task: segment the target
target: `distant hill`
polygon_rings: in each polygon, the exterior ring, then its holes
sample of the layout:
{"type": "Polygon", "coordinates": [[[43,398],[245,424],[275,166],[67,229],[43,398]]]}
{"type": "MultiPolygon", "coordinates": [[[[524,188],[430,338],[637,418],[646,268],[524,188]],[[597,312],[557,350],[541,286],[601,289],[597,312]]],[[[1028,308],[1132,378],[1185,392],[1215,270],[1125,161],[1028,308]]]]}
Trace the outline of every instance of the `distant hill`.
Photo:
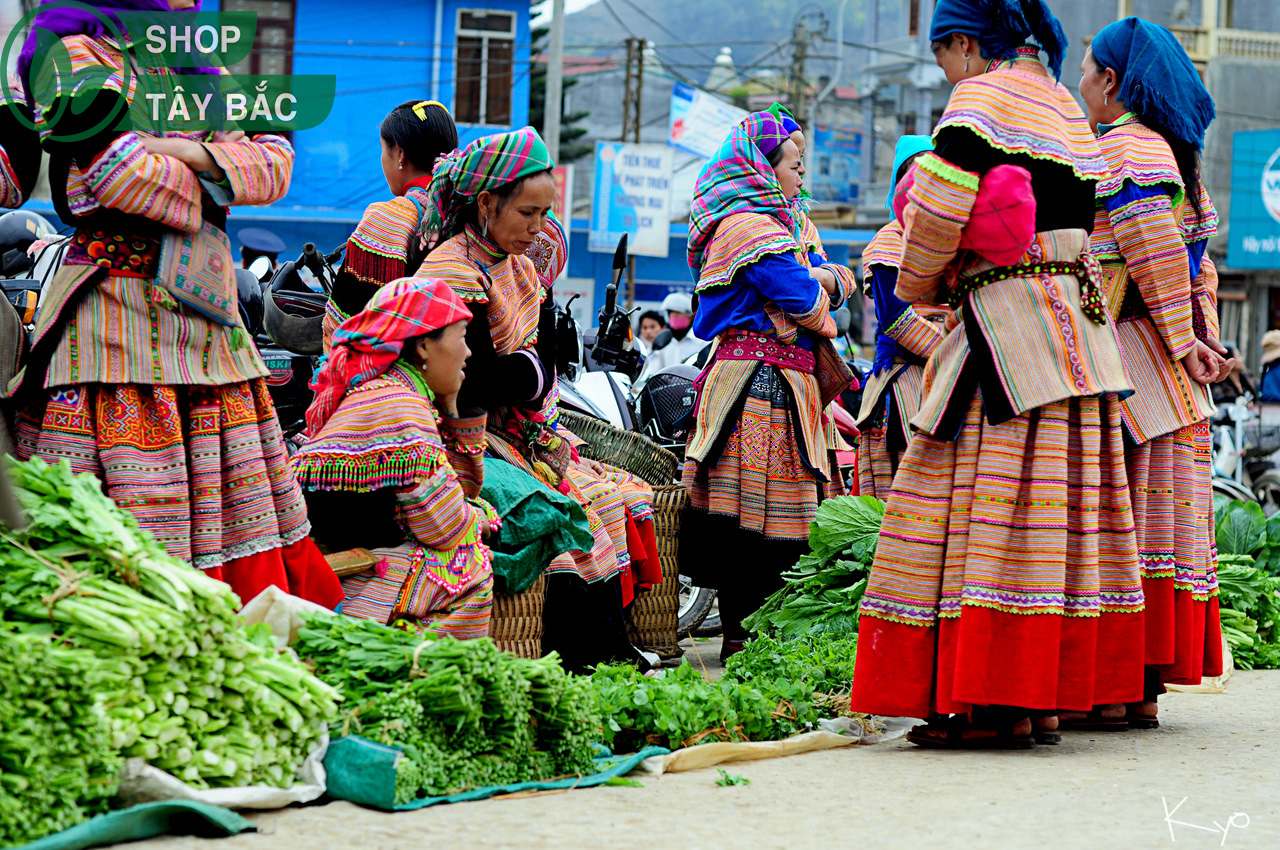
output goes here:
{"type": "MultiPolygon", "coordinates": [[[[565,42],[570,53],[588,53],[591,46],[607,47],[617,45],[631,35],[655,42],[660,61],[698,83],[704,80],[721,46],[731,46],[736,67],[742,69],[772,50],[771,55],[761,60],[764,65],[787,66],[792,56],[790,44],[797,12],[824,9],[830,22],[830,38],[835,36],[837,2],[800,3],[795,0],[632,0],[634,7],[625,0],[604,0],[566,17],[565,42]],[[640,8],[663,26],[659,26],[635,9],[640,8]],[[779,51],[777,44],[787,42],[779,51]],[[693,47],[679,46],[682,42],[693,47]]],[[[848,6],[845,19],[845,40],[858,41],[863,33],[861,3],[848,6]]],[[[622,58],[621,50],[608,55],[622,58]]]]}

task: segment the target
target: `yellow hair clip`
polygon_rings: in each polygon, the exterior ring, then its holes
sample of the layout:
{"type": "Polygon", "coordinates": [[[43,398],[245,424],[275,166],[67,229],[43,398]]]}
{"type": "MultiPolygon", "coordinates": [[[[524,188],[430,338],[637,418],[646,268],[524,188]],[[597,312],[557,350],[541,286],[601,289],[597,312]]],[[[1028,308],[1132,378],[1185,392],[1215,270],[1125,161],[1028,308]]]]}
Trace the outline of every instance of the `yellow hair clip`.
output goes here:
{"type": "Polygon", "coordinates": [[[426,120],[426,107],[431,106],[438,106],[447,112],[447,108],[440,102],[432,100],[428,100],[417,103],[411,109],[420,120],[426,120]]]}

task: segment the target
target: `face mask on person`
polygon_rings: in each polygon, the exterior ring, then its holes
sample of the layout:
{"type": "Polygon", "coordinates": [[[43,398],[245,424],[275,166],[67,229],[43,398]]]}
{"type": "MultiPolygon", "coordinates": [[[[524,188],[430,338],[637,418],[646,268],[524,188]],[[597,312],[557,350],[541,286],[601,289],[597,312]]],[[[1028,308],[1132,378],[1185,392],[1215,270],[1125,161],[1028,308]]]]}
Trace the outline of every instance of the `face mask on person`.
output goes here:
{"type": "Polygon", "coordinates": [[[682,339],[687,335],[692,323],[692,318],[686,314],[678,313],[670,313],[668,319],[668,324],[672,332],[676,339],[682,339]]]}

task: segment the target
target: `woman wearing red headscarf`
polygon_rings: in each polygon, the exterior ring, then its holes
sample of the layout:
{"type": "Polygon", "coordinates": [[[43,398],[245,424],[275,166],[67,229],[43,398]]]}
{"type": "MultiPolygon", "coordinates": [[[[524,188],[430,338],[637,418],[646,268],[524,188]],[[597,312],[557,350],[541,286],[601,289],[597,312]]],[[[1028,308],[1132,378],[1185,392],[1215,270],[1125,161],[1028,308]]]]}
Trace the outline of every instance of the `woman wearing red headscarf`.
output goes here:
{"type": "Polygon", "coordinates": [[[362,311],[334,331],[332,352],[316,383],[316,395],[307,415],[310,440],[292,459],[306,493],[319,540],[334,549],[369,548],[379,559],[378,566],[344,580],[343,613],[387,623],[404,619],[424,631],[464,638],[486,636],[492,607],[491,555],[482,538],[497,526],[497,517],[478,497],[483,481],[484,415],[461,418],[456,402],[469,352],[464,338],[470,311],[442,280],[405,278],[380,288],[362,311]]]}

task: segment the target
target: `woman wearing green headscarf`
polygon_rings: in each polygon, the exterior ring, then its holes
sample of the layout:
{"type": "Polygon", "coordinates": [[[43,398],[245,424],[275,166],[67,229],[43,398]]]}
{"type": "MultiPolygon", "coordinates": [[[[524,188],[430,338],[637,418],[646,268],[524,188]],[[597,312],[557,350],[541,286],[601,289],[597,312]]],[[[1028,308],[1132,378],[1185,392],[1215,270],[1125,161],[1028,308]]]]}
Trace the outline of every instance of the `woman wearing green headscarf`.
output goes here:
{"type": "MultiPolygon", "coordinates": [[[[544,649],[557,649],[570,667],[580,668],[610,658],[634,658],[636,654],[627,640],[622,612],[621,576],[627,571],[626,522],[583,491],[597,491],[604,469],[577,456],[572,436],[556,426],[556,338],[554,305],[547,275],[540,276],[529,250],[544,243],[554,197],[551,154],[535,130],[527,128],[482,138],[438,163],[428,192],[432,209],[427,228],[438,231],[443,242],[428,254],[416,276],[444,278],[474,313],[466,335],[472,354],[459,400],[460,408],[486,410],[489,424],[488,454],[512,464],[585,507],[595,544],[590,552],[576,551],[556,557],[548,567],[548,595],[544,649]]],[[[622,498],[611,487],[610,509],[622,498]]]]}

